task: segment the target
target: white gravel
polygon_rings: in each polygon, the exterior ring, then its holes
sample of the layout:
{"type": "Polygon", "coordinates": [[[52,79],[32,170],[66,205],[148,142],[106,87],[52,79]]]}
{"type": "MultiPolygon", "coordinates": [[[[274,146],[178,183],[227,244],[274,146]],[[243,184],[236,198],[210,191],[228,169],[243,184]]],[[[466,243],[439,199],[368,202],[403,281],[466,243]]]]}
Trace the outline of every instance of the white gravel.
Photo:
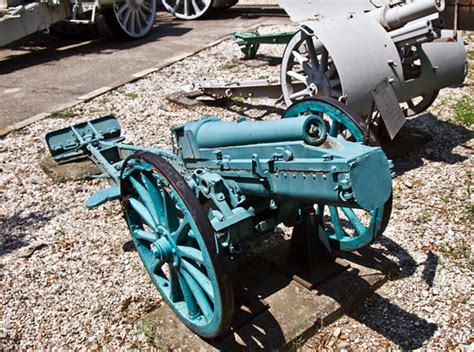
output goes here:
{"type": "MultiPolygon", "coordinates": [[[[190,110],[169,103],[164,97],[182,85],[203,77],[220,77],[237,79],[278,75],[278,67],[248,67],[236,60],[243,55],[233,43],[227,41],[131,84],[82,104],[73,109],[76,117],[47,119],[0,139],[0,256],[1,260],[0,311],[0,350],[51,349],[112,349],[153,348],[136,325],[138,318],[163,303],[149,280],[136,253],[124,251],[122,247],[130,238],[118,204],[109,204],[93,210],[86,210],[84,201],[105,182],[96,180],[56,184],[44,174],[38,164],[46,152],[43,138],[46,132],[74,123],[111,113],[118,117],[128,142],[170,149],[170,126],[211,114],[234,120],[240,113],[255,118],[276,118],[281,107],[274,108],[270,100],[261,99],[250,103],[240,99],[224,107],[201,106],[190,110]]],[[[461,95],[472,95],[472,79],[465,87],[446,90],[431,111],[410,121],[410,125],[430,133],[434,140],[396,164],[403,174],[395,180],[395,208],[385,236],[374,248],[399,263],[401,271],[352,313],[321,332],[307,342],[303,349],[362,349],[398,348],[473,349],[472,317],[473,313],[472,287],[473,277],[471,196],[466,192],[472,176],[472,132],[453,121],[452,101],[461,95]]],[[[280,57],[284,46],[263,46],[259,53],[280,57]]],[[[272,30],[289,28],[266,28],[272,30]]]]}

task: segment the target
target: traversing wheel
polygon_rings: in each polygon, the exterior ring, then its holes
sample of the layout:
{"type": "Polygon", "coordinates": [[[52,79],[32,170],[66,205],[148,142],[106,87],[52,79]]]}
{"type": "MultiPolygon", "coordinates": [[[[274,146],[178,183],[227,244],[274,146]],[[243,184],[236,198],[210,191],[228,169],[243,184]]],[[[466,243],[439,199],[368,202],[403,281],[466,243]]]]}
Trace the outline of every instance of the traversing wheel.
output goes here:
{"type": "MultiPolygon", "coordinates": [[[[423,61],[420,55],[428,59],[419,45],[412,45],[412,46],[401,48],[401,55],[404,78],[406,80],[416,79],[420,77],[423,71],[422,62],[423,61]]],[[[419,96],[412,98],[405,102],[401,103],[403,113],[407,118],[421,113],[430,107],[434,102],[439,94],[439,90],[435,89],[428,90],[419,96]]]]}
{"type": "MultiPolygon", "coordinates": [[[[392,196],[382,207],[373,210],[334,206],[330,206],[326,204],[317,204],[318,213],[323,215],[323,228],[332,248],[344,251],[351,251],[359,249],[368,245],[381,236],[388,224],[392,207],[392,196]]],[[[290,106],[282,118],[289,118],[309,114],[320,115],[328,124],[329,136],[341,138],[355,142],[360,142],[374,146],[379,145],[376,136],[368,130],[365,122],[358,116],[350,112],[346,106],[331,98],[317,98],[303,100],[290,106]]]]}
{"type": "Polygon", "coordinates": [[[314,36],[307,33],[303,30],[299,30],[288,43],[285,49],[283,56],[280,75],[282,92],[285,103],[288,106],[297,101],[305,98],[319,96],[325,96],[339,99],[343,94],[342,88],[336,67],[328,51],[314,36]],[[297,89],[295,92],[295,87],[302,87],[297,89]]]}
{"type": "Polygon", "coordinates": [[[214,338],[227,331],[230,325],[233,314],[234,299],[229,275],[225,272],[224,253],[219,247],[212,227],[204,210],[185,180],[172,165],[160,157],[148,152],[140,152],[127,159],[124,163],[121,174],[121,200],[125,215],[132,237],[141,259],[153,282],[163,298],[182,321],[195,333],[206,338],[214,338]]]}
{"type": "Polygon", "coordinates": [[[137,39],[146,36],[152,28],[155,21],[156,13],[156,4],[155,0],[115,0],[111,8],[102,9],[102,14],[107,25],[117,35],[131,39],[137,39]]]}
{"type": "Polygon", "coordinates": [[[439,90],[435,90],[428,93],[425,93],[418,97],[413,98],[407,101],[406,103],[402,104],[402,111],[406,117],[410,117],[414,116],[423,112],[431,106],[434,102],[438,96],[439,90]]]}
{"type": "Polygon", "coordinates": [[[191,20],[199,18],[207,14],[213,2],[212,0],[162,0],[163,4],[167,10],[169,12],[176,17],[182,19],[187,20],[191,20]]]}

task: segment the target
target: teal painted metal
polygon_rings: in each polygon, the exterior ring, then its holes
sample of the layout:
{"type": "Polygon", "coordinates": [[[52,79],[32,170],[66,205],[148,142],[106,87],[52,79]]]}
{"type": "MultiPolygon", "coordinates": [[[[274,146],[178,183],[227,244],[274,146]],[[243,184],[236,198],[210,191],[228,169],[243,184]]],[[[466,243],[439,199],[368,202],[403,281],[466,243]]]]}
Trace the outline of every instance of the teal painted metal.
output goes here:
{"type": "Polygon", "coordinates": [[[251,31],[249,32],[236,32],[231,34],[231,36],[234,41],[239,47],[244,54],[246,59],[251,59],[255,58],[258,50],[261,44],[287,44],[290,40],[295,34],[295,31],[289,32],[281,32],[275,33],[261,34],[257,31],[251,31]]]}
{"type": "Polygon", "coordinates": [[[163,298],[184,323],[199,335],[206,337],[215,337],[230,323],[233,301],[230,279],[222,271],[218,246],[211,235],[213,230],[199,202],[185,181],[173,168],[170,164],[150,153],[141,153],[128,158],[124,163],[120,177],[125,215],[134,243],[146,269],[163,298]]]}
{"type": "Polygon", "coordinates": [[[184,323],[200,336],[215,337],[226,331],[229,326],[233,310],[232,289],[226,268],[232,253],[242,253],[242,242],[267,233],[283,222],[290,226],[301,222],[301,213],[316,209],[324,221],[324,233],[332,247],[347,250],[357,249],[372,242],[383,230],[390,213],[391,195],[391,167],[380,147],[364,145],[361,141],[370,141],[371,137],[363,122],[335,101],[320,99],[301,102],[291,107],[281,120],[224,122],[215,117],[209,117],[172,128],[176,144],[176,153],[153,148],[137,147],[121,143],[120,127],[115,119],[109,116],[48,134],[45,139],[55,159],[62,162],[87,156],[96,163],[103,174],[108,175],[115,186],[98,192],[88,200],[87,206],[96,206],[120,197],[133,240],[147,271],[163,297],[184,323]]]}
{"type": "MultiPolygon", "coordinates": [[[[318,210],[320,214],[327,214],[323,229],[327,236],[332,247],[344,251],[351,251],[359,249],[371,243],[383,233],[388,223],[392,208],[392,196],[382,206],[369,210],[365,209],[357,210],[322,203],[318,203],[318,210]],[[348,219],[352,225],[349,229],[344,225],[348,219]]],[[[350,112],[346,106],[323,99],[318,100],[308,99],[294,104],[287,109],[282,118],[292,118],[310,113],[327,116],[329,126],[329,135],[333,137],[341,137],[365,144],[378,145],[377,137],[367,129],[364,121],[358,116],[350,112]]],[[[365,184],[370,184],[370,175],[364,181],[365,175],[357,179],[363,179],[365,184]]]]}
{"type": "MultiPolygon", "coordinates": [[[[186,130],[191,132],[196,143],[201,148],[213,148],[282,142],[302,140],[311,145],[317,145],[324,142],[326,132],[323,120],[318,116],[306,116],[291,120],[248,121],[242,118],[236,123],[228,122],[224,122],[214,117],[207,118],[186,124],[186,130]]],[[[176,131],[180,128],[173,129],[176,131]]]]}

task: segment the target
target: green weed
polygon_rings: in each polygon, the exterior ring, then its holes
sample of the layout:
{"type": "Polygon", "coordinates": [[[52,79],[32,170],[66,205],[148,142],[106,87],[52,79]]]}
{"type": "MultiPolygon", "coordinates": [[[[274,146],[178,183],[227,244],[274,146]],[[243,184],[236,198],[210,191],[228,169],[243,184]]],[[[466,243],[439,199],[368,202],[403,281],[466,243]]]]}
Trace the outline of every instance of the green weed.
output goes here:
{"type": "Polygon", "coordinates": [[[78,114],[70,109],[66,109],[64,110],[51,112],[50,117],[55,118],[72,118],[77,116],[78,114]]]}
{"type": "Polygon", "coordinates": [[[444,244],[441,248],[442,253],[447,257],[453,259],[462,261],[462,266],[474,272],[474,259],[471,254],[471,244],[468,240],[464,239],[459,239],[456,243],[452,244],[444,244]]]}
{"type": "Polygon", "coordinates": [[[234,70],[238,68],[239,66],[239,64],[235,62],[229,62],[220,66],[219,69],[224,70],[234,70]]]}
{"type": "Polygon", "coordinates": [[[143,334],[146,338],[148,343],[152,346],[156,348],[157,351],[170,351],[169,347],[162,341],[160,339],[157,333],[157,326],[155,322],[150,317],[145,317],[138,326],[137,330],[139,334],[143,334]]]}
{"type": "Polygon", "coordinates": [[[425,212],[421,212],[417,217],[417,222],[424,224],[429,222],[431,219],[431,217],[425,212]]]}
{"type": "Polygon", "coordinates": [[[138,94],[133,92],[125,92],[124,95],[129,98],[132,99],[136,99],[138,96],[138,94]]]}
{"type": "Polygon", "coordinates": [[[474,123],[474,103],[472,97],[469,95],[465,95],[456,102],[454,106],[455,114],[455,120],[465,125],[470,126],[474,123]]]}

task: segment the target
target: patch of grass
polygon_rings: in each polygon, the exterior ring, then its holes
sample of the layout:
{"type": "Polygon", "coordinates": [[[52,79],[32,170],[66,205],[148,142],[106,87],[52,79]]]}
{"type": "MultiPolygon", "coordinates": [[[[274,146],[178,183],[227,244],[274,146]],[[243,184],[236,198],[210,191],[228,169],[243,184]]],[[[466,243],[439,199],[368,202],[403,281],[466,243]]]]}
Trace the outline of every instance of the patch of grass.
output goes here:
{"type": "Polygon", "coordinates": [[[468,217],[469,219],[473,219],[474,217],[474,204],[471,203],[472,191],[472,178],[470,173],[468,173],[467,178],[466,190],[467,192],[469,205],[468,203],[468,217]]]}
{"type": "Polygon", "coordinates": [[[146,338],[148,343],[154,347],[158,351],[170,351],[169,347],[162,341],[160,339],[157,333],[157,326],[155,322],[149,317],[145,317],[138,326],[137,330],[139,334],[143,334],[146,338]]]}
{"type": "Polygon", "coordinates": [[[456,243],[452,244],[444,244],[441,248],[442,253],[447,257],[457,260],[459,260],[462,262],[462,266],[474,272],[474,259],[471,255],[471,244],[468,240],[464,239],[459,239],[456,243]]]}
{"type": "Polygon", "coordinates": [[[431,219],[431,217],[425,212],[421,212],[417,217],[416,221],[423,224],[428,223],[431,219]]]}
{"type": "Polygon", "coordinates": [[[474,79],[474,50],[470,49],[468,49],[466,54],[468,63],[468,78],[470,79],[474,79]]]}
{"type": "Polygon", "coordinates": [[[470,126],[474,123],[474,103],[472,97],[469,95],[465,95],[456,102],[454,106],[455,115],[454,116],[455,120],[465,125],[470,126]]]}
{"type": "Polygon", "coordinates": [[[292,351],[297,351],[301,349],[305,343],[305,339],[301,336],[299,337],[293,341],[291,348],[292,351]]]}
{"type": "Polygon", "coordinates": [[[466,190],[469,198],[471,197],[472,191],[472,177],[470,173],[468,173],[467,176],[466,190]]]}
{"type": "Polygon", "coordinates": [[[78,114],[70,109],[66,109],[64,110],[51,112],[50,117],[55,118],[72,118],[77,116],[78,114]]]}
{"type": "Polygon", "coordinates": [[[133,92],[125,92],[124,95],[129,98],[132,99],[136,99],[138,96],[138,94],[133,92]]]}
{"type": "Polygon", "coordinates": [[[110,98],[106,97],[102,97],[99,101],[100,106],[101,105],[105,105],[110,102],[110,98]]]}
{"type": "Polygon", "coordinates": [[[231,61],[232,62],[229,62],[220,66],[219,69],[226,70],[234,70],[238,68],[239,66],[239,64],[235,62],[231,61]]]}

